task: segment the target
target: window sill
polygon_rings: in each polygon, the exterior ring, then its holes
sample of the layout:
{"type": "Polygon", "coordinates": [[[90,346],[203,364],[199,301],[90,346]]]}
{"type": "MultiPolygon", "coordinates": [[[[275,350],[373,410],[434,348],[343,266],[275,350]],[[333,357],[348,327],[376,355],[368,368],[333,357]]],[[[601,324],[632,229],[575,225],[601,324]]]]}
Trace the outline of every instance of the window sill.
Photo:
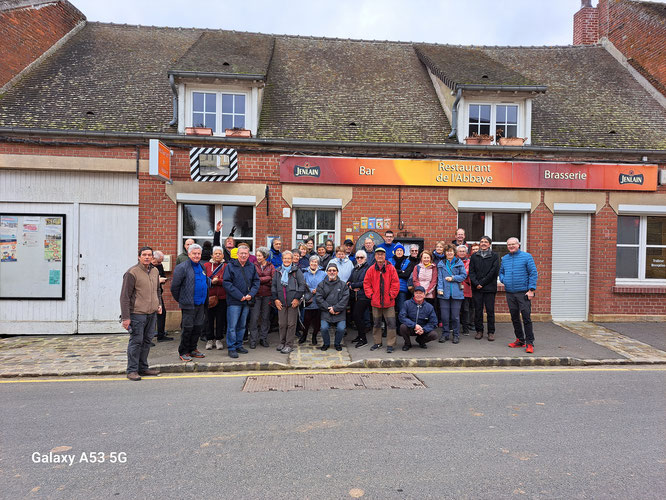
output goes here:
{"type": "Polygon", "coordinates": [[[646,286],[634,285],[616,285],[612,287],[612,293],[623,294],[666,294],[666,286],[662,285],[656,285],[658,286],[650,285],[646,286]]]}

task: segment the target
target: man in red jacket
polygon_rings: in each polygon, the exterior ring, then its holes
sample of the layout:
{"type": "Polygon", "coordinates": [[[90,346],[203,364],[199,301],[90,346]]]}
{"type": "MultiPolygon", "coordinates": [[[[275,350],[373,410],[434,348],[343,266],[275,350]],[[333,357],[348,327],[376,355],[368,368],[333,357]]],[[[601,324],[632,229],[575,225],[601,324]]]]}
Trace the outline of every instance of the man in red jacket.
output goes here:
{"type": "Polygon", "coordinates": [[[382,346],[382,317],[387,322],[387,353],[392,353],[396,342],[396,334],[395,301],[400,289],[399,279],[396,269],[391,263],[386,261],[386,252],[384,248],[378,246],[375,250],[375,261],[368,270],[363,283],[366,296],[371,302],[374,325],[373,330],[374,345],[369,350],[375,350],[382,346]]]}

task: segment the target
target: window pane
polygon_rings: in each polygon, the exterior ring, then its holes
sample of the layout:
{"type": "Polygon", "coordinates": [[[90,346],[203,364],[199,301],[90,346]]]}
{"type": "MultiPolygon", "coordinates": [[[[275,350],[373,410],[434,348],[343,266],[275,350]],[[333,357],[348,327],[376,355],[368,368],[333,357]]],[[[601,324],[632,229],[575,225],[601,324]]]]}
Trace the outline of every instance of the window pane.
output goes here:
{"type": "Polygon", "coordinates": [[[234,126],[240,128],[245,128],[245,116],[243,115],[235,115],[235,117],[234,126]]]}
{"type": "Polygon", "coordinates": [[[499,123],[505,123],[506,119],[506,106],[500,105],[499,104],[496,108],[496,122],[499,123]]]}
{"type": "Polygon", "coordinates": [[[325,211],[317,210],[317,229],[322,229],[334,231],[335,229],[335,211],[325,211]]]}
{"type": "Polygon", "coordinates": [[[647,245],[666,245],[666,217],[649,216],[647,219],[647,245]]]}
{"type": "Polygon", "coordinates": [[[470,117],[469,119],[470,123],[475,122],[473,123],[478,123],[479,119],[479,106],[477,105],[470,105],[469,109],[469,113],[470,117]]]}
{"type": "Polygon", "coordinates": [[[645,274],[647,279],[666,279],[666,248],[646,248],[646,267],[645,274]]]}
{"type": "Polygon", "coordinates": [[[222,97],[222,112],[225,113],[233,113],[233,97],[235,97],[231,94],[223,94],[222,97]]]}
{"type": "Polygon", "coordinates": [[[242,243],[246,243],[250,248],[250,250],[252,253],[254,249],[253,242],[253,241],[250,237],[249,239],[245,238],[235,238],[236,242],[236,246],[237,245],[242,242],[242,243]]]}
{"type": "Polygon", "coordinates": [[[296,226],[297,230],[313,230],[315,227],[315,210],[306,210],[298,209],[296,212],[296,226]]]}
{"type": "Polygon", "coordinates": [[[213,114],[206,114],[205,117],[205,127],[211,128],[215,133],[215,126],[216,116],[213,114]]]}
{"type": "Polygon", "coordinates": [[[492,223],[492,233],[493,231],[492,239],[499,242],[506,243],[507,239],[511,237],[521,238],[521,221],[522,215],[519,213],[494,213],[492,223]]]}
{"type": "Polygon", "coordinates": [[[194,127],[203,127],[204,125],[204,117],[203,113],[194,113],[193,116],[193,122],[192,122],[194,127]]]}
{"type": "Polygon", "coordinates": [[[209,112],[213,112],[213,114],[216,110],[216,95],[213,93],[206,93],[206,111],[209,112]]]}
{"type": "Polygon", "coordinates": [[[616,278],[638,278],[638,247],[617,247],[616,258],[616,278]]]}
{"type": "Polygon", "coordinates": [[[490,123],[491,107],[490,105],[483,105],[481,106],[480,107],[480,114],[481,120],[479,120],[483,123],[490,123]]]}
{"type": "Polygon", "coordinates": [[[253,234],[253,206],[223,206],[223,222],[225,230],[231,231],[231,227],[235,226],[236,230],[234,236],[238,238],[252,238],[253,234]]]}
{"type": "Polygon", "coordinates": [[[198,92],[194,92],[193,95],[193,110],[196,111],[203,111],[204,109],[204,93],[198,92]]]}
{"type": "Polygon", "coordinates": [[[485,228],[485,212],[460,212],[458,215],[458,227],[463,228],[466,234],[466,239],[469,243],[471,241],[478,242],[484,234],[485,228]]]}
{"type": "Polygon", "coordinates": [[[497,243],[493,240],[492,246],[492,250],[498,254],[501,261],[501,258],[505,255],[509,253],[508,250],[506,243],[497,243]]]}
{"type": "Polygon", "coordinates": [[[233,128],[233,115],[223,115],[222,118],[222,129],[224,130],[233,128]]]}
{"type": "Polygon", "coordinates": [[[234,103],[235,105],[234,112],[238,114],[244,114],[245,112],[245,95],[234,95],[234,103]]]}
{"type": "Polygon", "coordinates": [[[490,125],[480,125],[479,128],[479,133],[480,135],[484,134],[486,135],[490,135],[490,125]]]}
{"type": "Polygon", "coordinates": [[[506,129],[504,137],[517,137],[517,126],[515,125],[508,125],[504,128],[506,129]]]}
{"type": "Polygon", "coordinates": [[[513,124],[517,124],[517,117],[518,107],[516,106],[506,106],[507,122],[513,124]]]}
{"type": "Polygon", "coordinates": [[[317,231],[316,244],[321,244],[325,243],[326,240],[330,239],[334,241],[335,241],[335,233],[332,231],[317,231]]]}
{"type": "Polygon", "coordinates": [[[636,216],[618,216],[618,227],[617,244],[639,244],[639,237],[640,217],[636,216]]]}
{"type": "Polygon", "coordinates": [[[214,224],[214,205],[182,205],[183,237],[191,236],[204,237],[212,237],[214,224]]]}

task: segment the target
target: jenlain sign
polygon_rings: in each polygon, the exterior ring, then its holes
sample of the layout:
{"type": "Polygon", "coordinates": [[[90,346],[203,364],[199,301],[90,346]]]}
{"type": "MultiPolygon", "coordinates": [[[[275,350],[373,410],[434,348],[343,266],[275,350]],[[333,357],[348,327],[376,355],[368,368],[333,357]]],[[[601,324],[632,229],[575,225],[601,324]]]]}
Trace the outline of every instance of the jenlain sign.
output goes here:
{"type": "Polygon", "coordinates": [[[619,173],[619,184],[632,184],[643,185],[644,181],[644,174],[636,174],[632,171],[630,171],[629,174],[619,173]]]}
{"type": "Polygon", "coordinates": [[[294,177],[313,177],[318,178],[321,174],[321,170],[319,166],[310,166],[307,162],[302,166],[294,165],[294,177]]]}

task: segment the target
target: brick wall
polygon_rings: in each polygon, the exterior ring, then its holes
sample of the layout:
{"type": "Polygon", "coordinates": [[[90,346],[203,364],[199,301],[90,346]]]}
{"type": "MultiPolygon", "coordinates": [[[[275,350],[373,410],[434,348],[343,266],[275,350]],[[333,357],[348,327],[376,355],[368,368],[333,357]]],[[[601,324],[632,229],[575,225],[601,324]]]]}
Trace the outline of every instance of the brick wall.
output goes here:
{"type": "Polygon", "coordinates": [[[573,45],[592,45],[597,43],[599,36],[599,13],[596,8],[584,7],[574,14],[573,45]]]}
{"type": "Polygon", "coordinates": [[[67,1],[42,6],[14,9],[0,13],[0,62],[0,88],[40,56],[78,24],[86,19],[84,15],[67,1]]]}

